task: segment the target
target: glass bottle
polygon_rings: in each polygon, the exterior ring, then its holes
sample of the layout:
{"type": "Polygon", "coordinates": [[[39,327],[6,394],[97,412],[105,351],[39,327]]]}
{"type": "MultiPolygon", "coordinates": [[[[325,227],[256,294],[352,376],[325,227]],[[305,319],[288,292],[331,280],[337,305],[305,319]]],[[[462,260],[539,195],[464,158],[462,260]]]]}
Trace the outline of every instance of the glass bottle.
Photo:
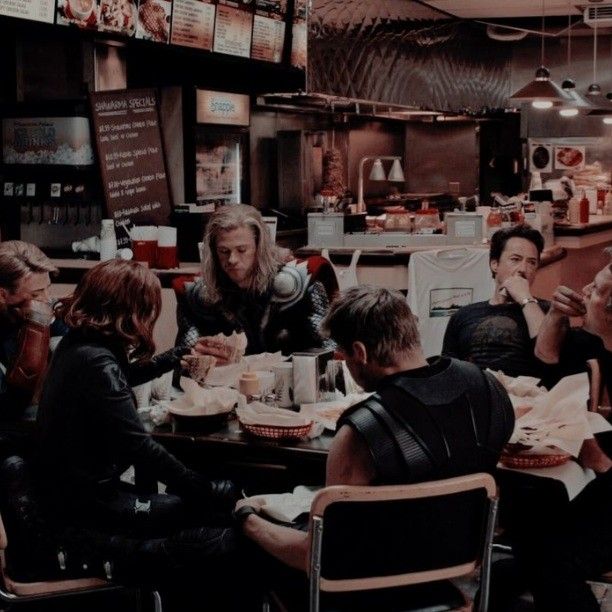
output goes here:
{"type": "Polygon", "coordinates": [[[101,222],[100,247],[100,261],[105,261],[116,258],[115,257],[117,249],[117,244],[115,231],[114,220],[110,219],[102,219],[101,222]]]}
{"type": "Polygon", "coordinates": [[[502,227],[502,217],[500,208],[497,206],[491,208],[486,220],[487,226],[487,238],[490,240],[493,234],[502,227]]]}

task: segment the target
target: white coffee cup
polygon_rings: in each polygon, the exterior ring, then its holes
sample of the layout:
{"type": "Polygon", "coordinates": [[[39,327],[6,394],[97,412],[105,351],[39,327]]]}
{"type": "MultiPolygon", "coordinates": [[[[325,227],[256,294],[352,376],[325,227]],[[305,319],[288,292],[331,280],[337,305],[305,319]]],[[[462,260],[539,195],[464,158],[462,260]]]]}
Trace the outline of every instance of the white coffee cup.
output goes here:
{"type": "Polygon", "coordinates": [[[259,379],[260,383],[260,391],[262,395],[266,395],[274,392],[275,386],[275,376],[274,372],[265,370],[257,370],[256,373],[259,379]]]}
{"type": "Polygon", "coordinates": [[[283,362],[272,367],[275,379],[274,386],[274,391],[278,399],[278,406],[284,408],[289,408],[293,406],[293,364],[288,362],[283,362]]]}

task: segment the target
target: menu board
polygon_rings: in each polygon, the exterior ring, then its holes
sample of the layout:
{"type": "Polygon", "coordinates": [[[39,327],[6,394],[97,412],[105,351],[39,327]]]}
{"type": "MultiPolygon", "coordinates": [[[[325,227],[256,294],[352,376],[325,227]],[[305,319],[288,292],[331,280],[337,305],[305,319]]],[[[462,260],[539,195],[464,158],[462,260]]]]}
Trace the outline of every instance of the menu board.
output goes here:
{"type": "Polygon", "coordinates": [[[213,47],[213,40],[216,9],[213,0],[174,0],[172,23],[171,43],[211,51],[213,47]]]}
{"type": "Polygon", "coordinates": [[[251,42],[253,22],[253,13],[251,7],[227,0],[218,0],[213,49],[216,52],[248,58],[250,57],[251,42]]]}
{"type": "Polygon", "coordinates": [[[55,0],[0,0],[0,15],[48,23],[52,24],[54,20],[54,14],[55,0]]]}
{"type": "Polygon", "coordinates": [[[136,27],[136,38],[162,43],[169,43],[170,26],[172,10],[172,0],[140,0],[138,11],[138,19],[136,27]]]}
{"type": "Polygon", "coordinates": [[[251,58],[280,63],[282,58],[285,34],[285,20],[287,9],[287,0],[256,0],[251,54],[251,58]]]}
{"type": "Polygon", "coordinates": [[[163,153],[156,95],[154,89],[143,89],[96,93],[91,94],[92,116],[108,215],[118,224],[128,223],[166,225],[171,211],[170,197],[163,153]]]}

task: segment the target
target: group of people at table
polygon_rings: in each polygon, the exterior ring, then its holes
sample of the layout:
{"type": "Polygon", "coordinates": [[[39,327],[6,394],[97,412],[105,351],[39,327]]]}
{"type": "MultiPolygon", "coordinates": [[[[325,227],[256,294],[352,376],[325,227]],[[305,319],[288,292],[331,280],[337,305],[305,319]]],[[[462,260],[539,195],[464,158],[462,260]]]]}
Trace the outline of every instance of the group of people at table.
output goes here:
{"type": "MultiPolygon", "coordinates": [[[[178,298],[177,316],[179,331],[175,348],[156,356],[152,331],[161,309],[161,287],[154,273],[137,263],[113,259],[87,270],[72,295],[52,305],[48,294],[55,267],[37,247],[18,241],[0,242],[0,472],[9,468],[16,455],[25,456],[33,490],[1,504],[32,521],[22,537],[37,538],[38,552],[14,571],[42,579],[96,574],[116,581],[196,588],[210,609],[248,609],[258,601],[257,591],[273,573],[306,569],[308,532],[273,523],[262,516],[259,498],[240,499],[231,481],[211,481],[184,464],[146,433],[138,415],[132,387],[171,370],[185,368],[189,354],[212,354],[221,365],[229,358],[227,345],[212,336],[240,331],[247,335],[247,353],[282,350],[284,354],[325,345],[334,346],[361,388],[375,393],[341,415],[327,461],[326,484],[363,485],[413,483],[483,471],[494,473],[501,453],[513,430],[515,415],[506,391],[485,368],[541,378],[548,386],[564,374],[581,368],[588,358],[598,358],[609,392],[612,384],[612,258],[581,292],[559,286],[549,303],[531,294],[544,242],[539,232],[525,225],[497,231],[490,244],[490,266],[496,289],[490,301],[462,307],[450,319],[441,357],[427,359],[419,340],[418,323],[403,295],[383,288],[360,286],[345,290],[331,301],[318,276],[274,244],[258,210],[246,205],[223,206],[209,218],[202,244],[202,274],[178,298]],[[168,486],[163,495],[119,480],[130,465],[168,486]],[[20,424],[36,404],[36,429],[25,434],[20,424]],[[568,317],[583,317],[582,329],[568,328],[568,317]],[[63,336],[49,360],[50,336],[63,336]]],[[[603,440],[586,441],[581,460],[599,475],[563,512],[553,508],[562,537],[545,520],[530,530],[529,545],[516,547],[538,610],[598,610],[586,578],[612,568],[612,465],[603,440]]]]}

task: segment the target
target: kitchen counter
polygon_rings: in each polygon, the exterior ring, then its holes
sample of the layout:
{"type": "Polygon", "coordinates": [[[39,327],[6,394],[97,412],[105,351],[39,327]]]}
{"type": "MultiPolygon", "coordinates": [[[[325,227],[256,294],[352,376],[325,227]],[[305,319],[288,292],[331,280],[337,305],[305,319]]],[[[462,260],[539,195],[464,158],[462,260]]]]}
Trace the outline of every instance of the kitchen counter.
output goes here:
{"type": "Polygon", "coordinates": [[[570,249],[579,249],[599,245],[605,246],[606,243],[612,243],[612,215],[590,215],[588,224],[580,224],[555,225],[554,231],[556,238],[556,243],[563,247],[570,249]]]}

